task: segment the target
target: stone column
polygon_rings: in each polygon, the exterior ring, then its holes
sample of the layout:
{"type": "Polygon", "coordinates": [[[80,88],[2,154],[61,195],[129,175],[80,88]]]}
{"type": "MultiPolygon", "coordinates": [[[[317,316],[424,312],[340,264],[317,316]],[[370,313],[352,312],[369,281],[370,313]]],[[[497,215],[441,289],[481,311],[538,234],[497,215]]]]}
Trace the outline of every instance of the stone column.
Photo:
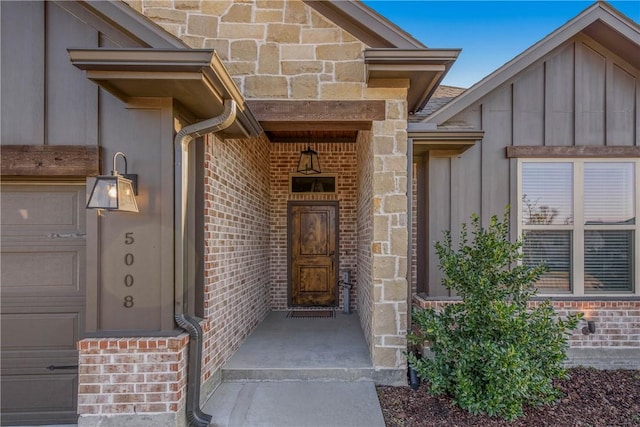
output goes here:
{"type": "Polygon", "coordinates": [[[406,358],[404,354],[407,348],[406,334],[407,326],[407,252],[409,240],[407,228],[408,212],[407,183],[407,115],[406,88],[384,89],[386,93],[386,121],[373,123],[373,140],[374,172],[373,179],[373,200],[374,206],[372,251],[373,255],[373,300],[372,359],[377,370],[396,370],[394,377],[398,375],[403,376],[406,365],[406,358]]]}

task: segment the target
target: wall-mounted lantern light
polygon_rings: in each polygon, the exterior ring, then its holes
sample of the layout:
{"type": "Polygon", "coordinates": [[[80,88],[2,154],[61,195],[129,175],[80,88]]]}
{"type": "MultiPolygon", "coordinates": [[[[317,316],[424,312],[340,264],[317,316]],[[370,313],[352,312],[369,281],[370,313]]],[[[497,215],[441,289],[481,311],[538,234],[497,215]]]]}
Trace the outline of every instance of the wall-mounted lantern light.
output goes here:
{"type": "Polygon", "coordinates": [[[313,174],[317,174],[321,173],[321,170],[317,151],[312,150],[309,146],[306,150],[302,151],[300,157],[297,172],[308,175],[313,174]]]}
{"type": "Polygon", "coordinates": [[[596,332],[596,326],[595,321],[591,320],[587,320],[587,325],[582,328],[582,334],[586,335],[593,334],[596,332]]]}
{"type": "Polygon", "coordinates": [[[86,208],[102,210],[128,212],[138,212],[137,202],[134,196],[138,194],[137,189],[137,174],[127,174],[127,159],[123,152],[117,152],[113,158],[113,169],[110,175],[104,175],[96,177],[88,200],[86,208]],[[124,159],[125,167],[125,174],[120,174],[116,169],[116,162],[118,155],[124,159]]]}

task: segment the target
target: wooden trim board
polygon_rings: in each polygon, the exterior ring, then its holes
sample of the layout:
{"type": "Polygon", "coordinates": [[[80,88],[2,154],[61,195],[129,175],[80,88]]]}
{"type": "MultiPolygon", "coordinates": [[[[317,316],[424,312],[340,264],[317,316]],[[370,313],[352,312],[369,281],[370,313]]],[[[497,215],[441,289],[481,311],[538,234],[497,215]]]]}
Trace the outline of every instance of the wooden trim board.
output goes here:
{"type": "Polygon", "coordinates": [[[506,158],[577,158],[582,157],[607,158],[625,158],[640,157],[640,146],[511,146],[506,148],[506,158]]]}
{"type": "Polygon", "coordinates": [[[100,150],[98,146],[52,145],[1,145],[0,150],[0,176],[6,177],[81,177],[94,176],[100,174],[100,150]]]}

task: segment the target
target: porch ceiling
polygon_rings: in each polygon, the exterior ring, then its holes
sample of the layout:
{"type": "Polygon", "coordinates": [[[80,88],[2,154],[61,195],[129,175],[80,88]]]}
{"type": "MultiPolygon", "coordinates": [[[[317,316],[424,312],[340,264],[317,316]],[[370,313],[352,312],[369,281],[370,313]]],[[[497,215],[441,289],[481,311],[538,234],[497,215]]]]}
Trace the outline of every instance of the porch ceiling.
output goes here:
{"type": "Polygon", "coordinates": [[[251,110],[269,138],[271,142],[355,142],[359,131],[371,129],[372,121],[385,119],[385,102],[381,100],[329,101],[301,101],[275,100],[273,101],[246,101],[251,110]]]}
{"type": "Polygon", "coordinates": [[[266,134],[271,142],[277,142],[294,143],[298,142],[321,143],[342,143],[346,142],[351,143],[356,142],[358,131],[356,130],[341,130],[329,131],[317,130],[315,131],[305,130],[299,131],[265,131],[266,134]]]}

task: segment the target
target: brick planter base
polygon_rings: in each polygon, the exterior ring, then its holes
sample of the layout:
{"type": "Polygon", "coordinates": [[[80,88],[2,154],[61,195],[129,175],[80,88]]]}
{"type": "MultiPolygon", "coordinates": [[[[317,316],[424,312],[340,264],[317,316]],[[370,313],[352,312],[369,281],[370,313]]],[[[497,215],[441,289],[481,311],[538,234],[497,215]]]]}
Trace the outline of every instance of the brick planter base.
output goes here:
{"type": "Polygon", "coordinates": [[[186,396],[187,370],[186,371],[188,335],[184,334],[177,337],[155,338],[106,338],[86,339],[79,342],[79,369],[78,400],[79,426],[149,426],[179,426],[184,424],[184,411],[186,396]]]}

